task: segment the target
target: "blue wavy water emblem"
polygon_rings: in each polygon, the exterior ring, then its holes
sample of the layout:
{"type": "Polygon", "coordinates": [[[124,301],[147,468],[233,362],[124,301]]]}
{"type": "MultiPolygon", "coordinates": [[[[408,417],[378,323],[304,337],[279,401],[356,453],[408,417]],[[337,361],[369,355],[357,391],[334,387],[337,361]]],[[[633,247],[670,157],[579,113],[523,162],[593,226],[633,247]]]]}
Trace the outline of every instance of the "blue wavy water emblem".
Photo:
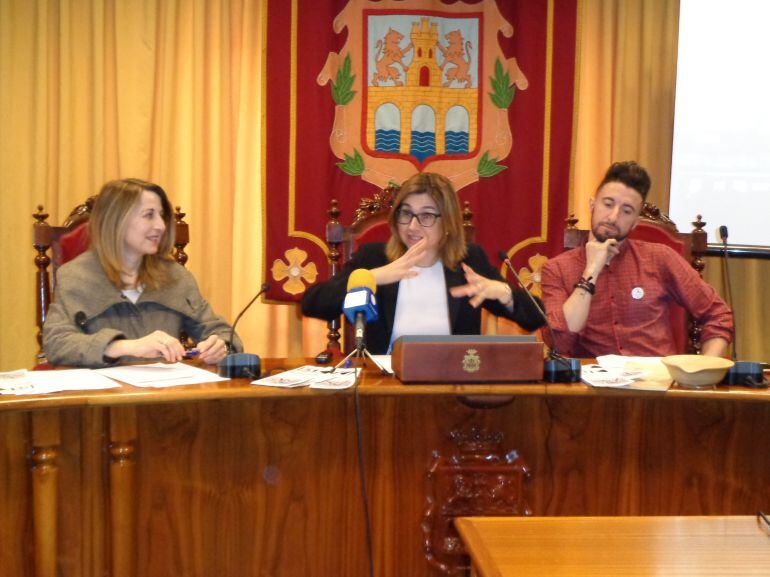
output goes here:
{"type": "Polygon", "coordinates": [[[467,154],[469,151],[469,133],[466,131],[461,131],[457,132],[453,131],[447,131],[445,134],[445,151],[447,155],[458,154],[467,154]]]}
{"type": "Polygon", "coordinates": [[[418,131],[412,131],[411,141],[410,154],[415,157],[421,162],[426,158],[430,156],[435,155],[436,151],[435,140],[435,131],[429,131],[424,132],[418,131]]]}
{"type": "Polygon", "coordinates": [[[391,152],[398,153],[400,145],[400,130],[393,130],[377,129],[375,132],[375,150],[381,152],[391,152]]]}

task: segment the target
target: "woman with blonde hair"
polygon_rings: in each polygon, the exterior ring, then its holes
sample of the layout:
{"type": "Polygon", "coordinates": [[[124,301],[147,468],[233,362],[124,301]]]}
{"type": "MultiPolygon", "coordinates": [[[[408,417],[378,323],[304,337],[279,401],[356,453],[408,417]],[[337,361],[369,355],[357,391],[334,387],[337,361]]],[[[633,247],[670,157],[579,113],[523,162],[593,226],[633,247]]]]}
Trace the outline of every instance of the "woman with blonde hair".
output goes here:
{"type": "Polygon", "coordinates": [[[465,242],[459,200],[449,180],[442,175],[431,173],[418,173],[404,182],[396,196],[388,219],[391,235],[387,243],[369,243],[361,245],[339,273],[329,280],[309,288],[302,301],[303,315],[329,320],[337,318],[341,313],[349,276],[356,269],[370,269],[376,281],[379,319],[367,326],[367,346],[370,352],[380,354],[389,351],[395,339],[403,335],[479,334],[481,327],[481,306],[496,315],[511,319],[530,332],[543,325],[543,319],[521,289],[513,289],[489,262],[482,248],[465,242]]]}
{"type": "Polygon", "coordinates": [[[43,346],[47,359],[54,364],[95,367],[135,359],[161,358],[173,362],[183,359],[186,351],[178,338],[182,331],[195,341],[199,358],[208,364],[215,364],[225,357],[229,348],[240,350],[240,340],[228,344],[231,328],[202,297],[193,276],[172,258],[173,237],[172,208],[165,192],[160,186],[137,179],[123,179],[106,183],[95,200],[88,226],[90,249],[57,270],[55,296],[48,312],[43,331],[43,346]]]}

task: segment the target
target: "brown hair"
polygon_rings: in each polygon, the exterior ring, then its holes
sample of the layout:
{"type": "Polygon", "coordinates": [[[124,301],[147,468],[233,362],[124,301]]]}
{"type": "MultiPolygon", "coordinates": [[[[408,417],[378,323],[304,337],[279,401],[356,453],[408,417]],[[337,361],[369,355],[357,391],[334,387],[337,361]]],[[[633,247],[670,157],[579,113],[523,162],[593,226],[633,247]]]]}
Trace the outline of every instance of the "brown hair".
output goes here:
{"type": "Polygon", "coordinates": [[[464,235],[462,216],[457,195],[451,183],[445,176],[434,173],[417,173],[404,182],[396,196],[388,218],[391,231],[391,236],[386,246],[386,255],[390,261],[394,261],[405,253],[407,248],[398,234],[397,213],[405,199],[409,196],[415,194],[429,194],[436,203],[441,216],[439,220],[444,232],[440,253],[443,264],[448,268],[455,269],[468,253],[464,235]]]}
{"type": "Polygon", "coordinates": [[[156,288],[167,280],[167,272],[161,261],[170,261],[174,237],[174,229],[172,221],[172,208],[165,192],[160,186],[138,179],[129,178],[107,182],[102,188],[95,201],[89,221],[90,248],[97,256],[109,280],[119,289],[124,288],[120,276],[123,267],[123,253],[128,217],[139,201],[143,191],[155,193],[160,199],[166,227],[156,254],[144,255],[138,274],[137,283],[143,284],[149,288],[156,288]]]}
{"type": "Polygon", "coordinates": [[[651,180],[646,170],[634,161],[625,161],[623,162],[614,162],[608,169],[597,190],[607,183],[614,182],[619,182],[635,190],[641,195],[643,202],[645,202],[651,186],[651,180]]]}

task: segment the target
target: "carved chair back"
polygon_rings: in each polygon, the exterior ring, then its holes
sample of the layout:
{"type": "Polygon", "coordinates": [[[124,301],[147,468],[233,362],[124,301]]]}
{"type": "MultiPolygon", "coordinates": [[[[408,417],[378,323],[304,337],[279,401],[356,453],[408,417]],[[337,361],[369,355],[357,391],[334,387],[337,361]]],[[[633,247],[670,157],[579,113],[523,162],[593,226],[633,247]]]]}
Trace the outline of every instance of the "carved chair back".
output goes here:
{"type": "MultiPolygon", "coordinates": [[[[92,195],[83,203],[75,207],[70,213],[61,226],[52,226],[47,221],[49,214],[45,212],[42,205],[37,205],[37,212],[33,214],[33,246],[36,252],[34,260],[37,271],[35,287],[36,293],[36,322],[38,329],[37,338],[40,351],[38,357],[42,359],[42,329],[50,305],[52,292],[55,288],[57,268],[87,250],[89,244],[87,223],[96,197],[92,195]]],[[[175,235],[173,256],[178,263],[184,266],[189,258],[184,249],[189,242],[189,226],[184,220],[185,215],[177,205],[174,216],[175,235]]]]}
{"type": "MultiPolygon", "coordinates": [[[[654,204],[645,202],[643,206],[640,221],[630,234],[629,238],[651,242],[656,242],[669,246],[683,256],[701,276],[705,266],[703,258],[706,254],[707,242],[707,234],[704,228],[706,224],[698,214],[691,233],[680,233],[673,221],[654,204]]],[[[674,304],[670,308],[670,321],[677,350],[683,353],[693,353],[700,351],[701,341],[701,329],[682,307],[674,304]]],[[[578,248],[588,240],[588,230],[577,228],[578,219],[570,214],[564,234],[564,249],[578,248]]]]}
{"type": "MultiPolygon", "coordinates": [[[[330,278],[336,274],[350,258],[360,244],[367,242],[386,241],[390,235],[388,216],[399,189],[399,185],[391,184],[383,190],[376,192],[372,198],[361,198],[350,225],[345,225],[340,222],[341,213],[336,199],[332,199],[327,213],[329,217],[326,227],[326,242],[328,247],[329,269],[330,278]]],[[[327,342],[325,351],[337,357],[341,354],[340,336],[341,318],[328,322],[327,342]]],[[[463,210],[463,229],[466,242],[473,242],[475,235],[475,228],[472,222],[473,214],[466,200],[463,210]]],[[[349,330],[345,333],[344,350],[349,351],[353,345],[352,334],[349,330]]]]}

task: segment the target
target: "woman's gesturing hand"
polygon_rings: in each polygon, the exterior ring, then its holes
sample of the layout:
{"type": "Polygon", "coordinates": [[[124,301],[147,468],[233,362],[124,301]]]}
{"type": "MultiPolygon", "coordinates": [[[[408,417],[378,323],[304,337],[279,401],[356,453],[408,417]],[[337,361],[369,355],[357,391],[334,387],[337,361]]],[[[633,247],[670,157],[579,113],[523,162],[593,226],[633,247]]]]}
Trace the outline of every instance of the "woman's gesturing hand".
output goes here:
{"type": "Polygon", "coordinates": [[[513,298],[511,289],[509,285],[503,282],[487,278],[477,273],[465,263],[461,263],[466,278],[467,284],[450,288],[450,293],[453,297],[458,298],[466,296],[470,297],[469,304],[475,308],[479,306],[487,299],[493,299],[498,300],[504,305],[510,307],[512,304],[513,298]]]}
{"type": "Polygon", "coordinates": [[[384,266],[376,268],[371,271],[375,278],[377,285],[383,285],[395,283],[408,278],[412,278],[420,274],[413,269],[425,258],[427,241],[424,237],[412,246],[400,257],[394,261],[384,266]]]}

